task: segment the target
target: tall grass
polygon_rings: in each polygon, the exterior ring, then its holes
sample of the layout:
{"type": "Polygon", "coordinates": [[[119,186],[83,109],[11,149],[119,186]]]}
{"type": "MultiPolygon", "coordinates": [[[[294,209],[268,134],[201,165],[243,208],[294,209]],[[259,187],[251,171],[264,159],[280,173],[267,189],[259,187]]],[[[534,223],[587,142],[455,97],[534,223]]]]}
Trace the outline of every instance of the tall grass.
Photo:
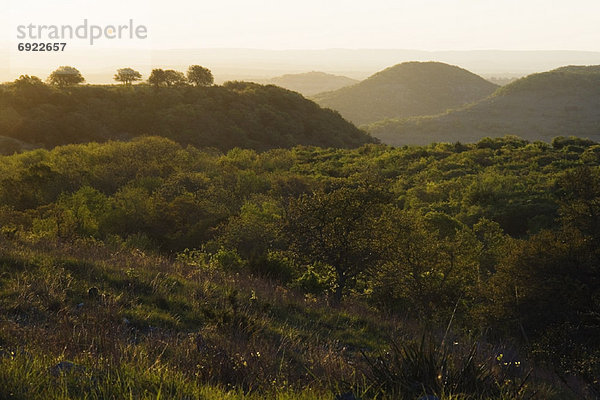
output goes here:
{"type": "Polygon", "coordinates": [[[91,241],[72,244],[18,238],[0,242],[0,399],[323,399],[333,399],[336,395],[350,391],[363,399],[415,399],[424,394],[436,394],[442,399],[479,398],[501,399],[520,398],[531,393],[529,382],[518,390],[504,384],[508,377],[490,373],[489,367],[473,349],[452,349],[424,339],[419,342],[386,343],[390,332],[399,331],[402,337],[415,337],[414,323],[401,323],[378,313],[364,304],[350,300],[337,307],[330,307],[325,299],[306,296],[272,282],[246,275],[199,268],[135,250],[115,248],[91,241]],[[76,367],[54,373],[59,362],[71,362],[76,367]]]}
{"type": "Polygon", "coordinates": [[[478,353],[478,343],[474,343],[468,348],[454,344],[439,343],[430,335],[423,334],[420,341],[401,344],[392,339],[389,351],[373,358],[363,354],[369,366],[366,376],[369,383],[370,392],[387,398],[413,400],[418,398],[459,399],[509,399],[513,400],[548,399],[557,394],[542,385],[532,385],[530,381],[531,371],[520,368],[514,369],[508,363],[504,363],[501,356],[493,358],[485,357],[478,353]]]}

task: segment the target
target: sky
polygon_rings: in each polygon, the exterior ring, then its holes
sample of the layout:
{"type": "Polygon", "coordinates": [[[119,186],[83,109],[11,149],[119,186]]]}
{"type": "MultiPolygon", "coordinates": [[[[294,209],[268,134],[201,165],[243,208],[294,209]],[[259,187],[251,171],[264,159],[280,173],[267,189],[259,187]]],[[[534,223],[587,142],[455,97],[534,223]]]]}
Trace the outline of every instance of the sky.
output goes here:
{"type": "Polygon", "coordinates": [[[4,42],[16,43],[16,26],[22,24],[79,24],[86,17],[91,23],[104,24],[126,22],[131,19],[148,27],[148,40],[144,43],[125,41],[121,43],[106,41],[98,46],[170,48],[250,48],[273,49],[375,48],[438,50],[506,49],[515,50],[583,50],[600,51],[600,1],[596,0],[314,0],[293,1],[281,0],[160,0],[0,0],[8,3],[10,12],[1,14],[0,22],[4,30],[4,42]]]}
{"type": "MultiPolygon", "coordinates": [[[[60,65],[76,65],[94,73],[103,66],[128,65],[149,68],[156,63],[156,51],[171,49],[268,49],[272,50],[303,49],[404,49],[436,51],[453,50],[572,50],[600,52],[600,0],[282,0],[0,0],[0,77],[0,81],[13,79],[23,73],[39,73],[60,65]],[[65,52],[43,53],[18,51],[18,43],[37,41],[30,38],[18,39],[18,26],[62,25],[81,26],[86,18],[89,25],[96,25],[103,29],[111,25],[130,24],[143,25],[147,32],[147,38],[98,39],[91,46],[88,39],[69,39],[65,52]]],[[[247,59],[236,59],[234,73],[245,66],[247,59]]],[[[214,64],[223,67],[228,61],[215,58],[214,64]]],[[[315,64],[314,68],[327,68],[327,63],[315,64]]],[[[163,54],[160,63],[170,56],[163,54]]],[[[282,66],[280,71],[292,70],[282,66]]],[[[376,72],[365,69],[361,73],[376,72]]]]}

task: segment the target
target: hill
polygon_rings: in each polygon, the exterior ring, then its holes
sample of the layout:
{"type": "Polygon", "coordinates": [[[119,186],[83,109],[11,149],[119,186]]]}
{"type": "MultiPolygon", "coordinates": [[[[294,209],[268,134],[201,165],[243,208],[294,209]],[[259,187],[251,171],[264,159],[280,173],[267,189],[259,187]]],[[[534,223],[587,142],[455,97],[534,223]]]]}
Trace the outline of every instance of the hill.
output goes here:
{"type": "Polygon", "coordinates": [[[597,315],[600,284],[596,279],[600,256],[600,144],[573,139],[554,140],[552,146],[509,137],[470,144],[433,144],[422,147],[368,145],[355,149],[300,147],[259,152],[238,148],[225,153],[179,145],[163,137],[145,137],[123,142],[77,144],[0,157],[0,399],[272,399],[307,400],[353,398],[389,400],[420,398],[424,392],[441,399],[526,399],[538,394],[540,399],[594,398],[568,395],[559,376],[578,377],[579,387],[599,391],[600,326],[597,315]]]}
{"type": "Polygon", "coordinates": [[[12,154],[16,152],[26,151],[27,150],[31,150],[35,148],[35,146],[10,137],[0,136],[0,154],[6,155],[7,154],[12,154]]]}
{"type": "Polygon", "coordinates": [[[508,134],[514,134],[530,140],[540,140],[548,142],[555,136],[570,135],[590,138],[596,140],[600,139],[600,72],[598,66],[583,67],[571,66],[527,76],[499,89],[494,95],[475,104],[435,116],[385,121],[371,125],[368,129],[372,134],[386,143],[396,145],[429,143],[433,141],[443,141],[447,142],[460,141],[468,142],[478,140],[484,137],[499,137],[508,134]]]}
{"type": "Polygon", "coordinates": [[[464,69],[439,62],[408,62],[391,67],[377,73],[358,84],[331,92],[315,95],[314,99],[319,105],[339,111],[343,117],[358,125],[371,123],[385,119],[436,114],[483,98],[494,92],[496,85],[464,69]]]}
{"type": "Polygon", "coordinates": [[[284,88],[301,93],[305,96],[311,96],[323,92],[336,90],[348,86],[358,83],[359,81],[348,77],[330,74],[322,72],[313,71],[311,72],[296,74],[288,74],[266,80],[260,81],[258,83],[277,85],[284,88]]]}
{"type": "MultiPolygon", "coordinates": [[[[156,135],[170,138],[180,143],[204,147],[215,147],[222,150],[239,147],[261,150],[299,145],[311,145],[327,147],[353,147],[375,141],[331,110],[325,110],[298,94],[278,87],[239,82],[229,82],[222,86],[204,87],[178,87],[157,89],[143,85],[130,87],[116,86],[84,86],[59,89],[31,79],[22,79],[0,87],[0,135],[20,141],[25,145],[50,148],[58,145],[115,139],[125,140],[142,135],[156,135]]],[[[5,152],[11,152],[17,142],[5,146],[5,152]]]]}

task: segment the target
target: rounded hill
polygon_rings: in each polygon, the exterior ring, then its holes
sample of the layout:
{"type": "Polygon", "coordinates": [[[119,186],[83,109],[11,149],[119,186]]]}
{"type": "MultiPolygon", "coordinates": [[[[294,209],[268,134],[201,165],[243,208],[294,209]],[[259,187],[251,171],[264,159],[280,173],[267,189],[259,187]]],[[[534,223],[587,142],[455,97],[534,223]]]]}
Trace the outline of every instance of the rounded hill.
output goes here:
{"type": "Polygon", "coordinates": [[[501,88],[493,95],[477,103],[436,116],[383,121],[369,126],[367,130],[386,143],[395,145],[414,144],[423,144],[433,142],[469,142],[476,141],[484,137],[500,137],[506,135],[517,135],[529,140],[540,140],[550,142],[555,136],[574,136],[585,137],[595,140],[600,139],[600,68],[596,66],[585,67],[569,66],[547,72],[530,75],[501,88]]]}
{"type": "Polygon", "coordinates": [[[437,114],[453,108],[479,100],[493,93],[497,89],[496,85],[462,68],[438,62],[407,62],[388,68],[373,75],[360,83],[331,92],[323,93],[314,96],[315,101],[322,106],[339,111],[343,117],[359,125],[366,124],[385,119],[437,114]]]}

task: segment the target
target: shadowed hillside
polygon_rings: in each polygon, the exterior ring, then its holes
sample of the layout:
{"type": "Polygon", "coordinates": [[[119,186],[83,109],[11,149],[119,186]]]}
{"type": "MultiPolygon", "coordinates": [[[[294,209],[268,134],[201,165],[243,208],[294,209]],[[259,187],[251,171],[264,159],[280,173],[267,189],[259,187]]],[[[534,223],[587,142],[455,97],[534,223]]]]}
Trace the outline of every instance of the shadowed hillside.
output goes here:
{"type": "Polygon", "coordinates": [[[548,72],[531,75],[516,81],[498,90],[494,95],[475,104],[440,115],[420,118],[409,118],[402,120],[391,120],[373,124],[368,128],[371,133],[386,143],[396,145],[429,143],[433,141],[475,141],[487,136],[498,137],[508,134],[514,134],[530,140],[550,141],[553,137],[561,135],[573,135],[597,140],[600,136],[600,70],[598,66],[569,66],[548,72]]]}
{"type": "Polygon", "coordinates": [[[330,74],[322,72],[313,71],[311,72],[296,74],[288,74],[261,81],[258,83],[272,84],[294,91],[298,92],[306,96],[311,96],[323,92],[335,90],[358,83],[359,81],[348,77],[330,74]]]}
{"type": "Polygon", "coordinates": [[[436,114],[483,98],[494,92],[496,85],[470,72],[458,67],[436,62],[409,62],[394,66],[377,73],[358,84],[332,92],[324,93],[314,96],[315,101],[322,106],[339,111],[342,116],[358,125],[370,123],[384,119],[436,114]]]}
{"type": "MultiPolygon", "coordinates": [[[[0,135],[20,141],[24,148],[33,146],[50,148],[58,145],[115,139],[125,140],[142,135],[157,135],[167,137],[181,143],[224,150],[236,147],[250,148],[260,150],[298,145],[313,145],[327,147],[354,147],[375,141],[331,110],[325,110],[296,93],[273,86],[264,86],[252,83],[230,82],[222,86],[154,88],[143,85],[131,87],[113,86],[88,86],[59,89],[31,79],[23,79],[0,87],[0,135]]],[[[4,153],[12,153],[17,142],[5,140],[4,153]]]]}

